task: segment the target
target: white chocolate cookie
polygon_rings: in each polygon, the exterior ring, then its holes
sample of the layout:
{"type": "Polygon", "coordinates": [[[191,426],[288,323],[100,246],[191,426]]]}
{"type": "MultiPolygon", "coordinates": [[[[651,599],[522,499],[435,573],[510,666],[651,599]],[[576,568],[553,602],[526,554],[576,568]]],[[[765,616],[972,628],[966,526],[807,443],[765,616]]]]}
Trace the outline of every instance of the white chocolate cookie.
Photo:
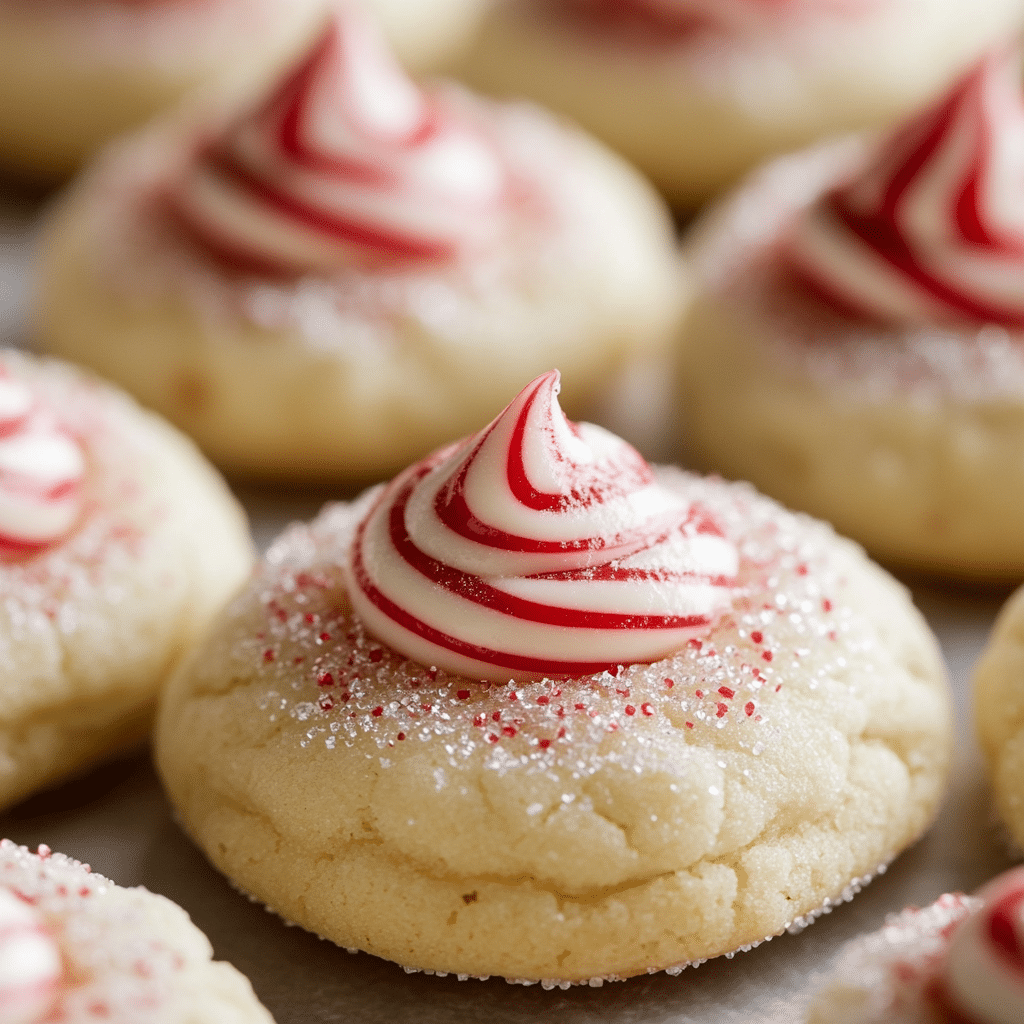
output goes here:
{"type": "Polygon", "coordinates": [[[253,897],[317,934],[416,969],[556,984],[671,970],[763,941],[855,893],[869,876],[922,834],[944,789],[951,740],[948,692],[935,642],[901,587],[827,527],[783,510],[748,487],[652,467],[598,427],[565,424],[548,375],[531,385],[492,425],[349,504],[329,506],[312,524],[293,526],[271,547],[260,570],[165,690],[157,727],[157,764],[185,826],[218,868],[253,897]],[[488,486],[499,467],[507,466],[508,486],[488,486]],[[422,663],[403,652],[426,650],[422,663]]]}
{"type": "Polygon", "coordinates": [[[1023,17],[1017,0],[989,0],[969,7],[940,0],[799,0],[787,4],[715,0],[512,0],[493,5],[468,51],[454,64],[454,73],[474,86],[504,96],[526,96],[567,114],[643,169],[677,205],[695,206],[765,158],[837,132],[886,125],[922,105],[989,44],[1014,32],[1023,17]]]}
{"type": "Polygon", "coordinates": [[[1024,575],[1024,533],[1019,529],[1024,485],[1024,253],[1011,241],[1024,211],[1018,188],[1024,124],[1019,57],[1002,51],[988,55],[940,103],[880,142],[857,140],[783,159],[755,176],[697,229],[692,249],[697,284],[680,345],[680,414],[684,444],[698,464],[753,483],[784,502],[827,519],[886,561],[954,576],[1014,579],[1024,575]]]}
{"type": "Polygon", "coordinates": [[[973,686],[975,729],[984,753],[999,812],[1017,846],[1024,850],[1024,591],[1018,591],[1008,602],[1001,612],[987,646],[974,672],[973,686]]]}
{"type": "Polygon", "coordinates": [[[997,877],[972,897],[948,893],[923,910],[911,908],[889,917],[881,930],[851,941],[843,952],[833,980],[814,1000],[807,1018],[808,1024],[1017,1024],[1024,1016],[1024,870],[1019,868],[997,877]]]}
{"type": "Polygon", "coordinates": [[[0,356],[0,673],[0,807],[142,741],[149,732],[157,691],[181,655],[247,575],[253,557],[245,517],[220,479],[184,437],[106,385],[67,366],[4,351],[0,356]]]}
{"type": "Polygon", "coordinates": [[[228,963],[212,961],[211,945],[179,906],[142,888],[122,888],[76,861],[41,845],[36,853],[0,839],[0,1014],[6,1024],[89,1024],[101,1020],[110,1024],[273,1024],[270,1016],[256,998],[248,981],[228,963]]]}
{"type": "Polygon", "coordinates": [[[97,368],[192,434],[214,460],[236,473],[293,478],[378,478],[473,428],[554,361],[580,396],[607,384],[630,355],[660,347],[676,321],[682,289],[672,229],[658,198],[630,168],[594,143],[529,107],[499,107],[449,87],[417,88],[380,48],[351,10],[330,24],[300,67],[272,89],[263,104],[202,131],[176,125],[136,139],[100,165],[60,208],[46,230],[41,267],[41,337],[45,348],[97,368]]]}
{"type": "Polygon", "coordinates": [[[286,62],[313,32],[322,15],[326,0],[0,0],[0,163],[38,177],[66,176],[110,139],[149,120],[196,87],[228,74],[237,83],[256,82],[286,62]]]}

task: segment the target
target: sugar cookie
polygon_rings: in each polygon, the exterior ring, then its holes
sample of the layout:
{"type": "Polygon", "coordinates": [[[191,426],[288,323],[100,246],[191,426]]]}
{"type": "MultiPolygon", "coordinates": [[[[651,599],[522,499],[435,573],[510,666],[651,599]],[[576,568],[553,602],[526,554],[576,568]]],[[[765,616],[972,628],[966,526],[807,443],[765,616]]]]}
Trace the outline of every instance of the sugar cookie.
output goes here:
{"type": "Polygon", "coordinates": [[[801,147],[824,135],[887,124],[923,105],[993,41],[1007,36],[1019,26],[1023,14],[1017,0],[991,0],[968,7],[943,0],[796,0],[782,3],[739,0],[513,0],[493,5],[472,44],[454,66],[457,74],[473,85],[501,95],[527,96],[568,114],[641,168],[679,205],[694,206],[770,155],[801,147]]]}
{"type": "Polygon", "coordinates": [[[0,841],[0,1013],[6,1024],[84,1024],[100,1020],[114,1024],[273,1024],[270,1015],[258,1002],[247,979],[227,963],[213,962],[211,945],[179,906],[142,888],[125,889],[92,872],[88,866],[41,846],[36,854],[5,839],[0,841]]]}
{"type": "Polygon", "coordinates": [[[42,263],[42,337],[45,347],[105,372],[193,435],[213,459],[234,472],[282,477],[380,477],[469,430],[557,358],[581,395],[609,382],[628,355],[661,345],[676,319],[682,289],[671,225],[658,199],[633,171],[602,149],[534,109],[494,106],[449,86],[418,89],[377,45],[367,25],[349,9],[329,25],[305,60],[257,109],[233,114],[197,146],[195,126],[143,136],[99,168],[49,225],[42,263]]]}
{"type": "Polygon", "coordinates": [[[926,828],[943,789],[950,747],[950,714],[942,664],[931,635],[900,586],[822,524],[789,513],[747,487],[648,466],[634,449],[598,426],[566,422],[556,400],[556,373],[533,382],[487,429],[428,458],[350,504],[329,506],[310,526],[294,526],[271,547],[262,568],[165,690],[157,728],[157,764],[185,826],[219,868],[253,897],[314,932],[416,969],[565,985],[683,967],[805,924],[825,906],[846,898],[926,828]]]}
{"type": "Polygon", "coordinates": [[[699,228],[693,247],[697,291],[682,338],[680,414],[685,438],[698,463],[746,479],[785,502],[827,519],[883,560],[956,576],[1018,578],[1024,575],[1024,534],[1019,525],[1024,499],[1024,251],[1017,241],[1024,205],[1017,183],[1024,172],[1024,116],[1019,55],[1002,50],[989,55],[938,104],[881,142],[852,141],[779,161],[751,181],[699,228]]]}
{"type": "Polygon", "coordinates": [[[184,438],[110,388],[66,366],[0,352],[0,656],[0,807],[141,741],[149,732],[156,692],[185,649],[246,576],[253,558],[245,518],[221,481],[184,438]]]}
{"type": "Polygon", "coordinates": [[[913,908],[889,917],[881,930],[852,941],[842,955],[836,978],[812,1003],[807,1024],[1015,1024],[1024,1018],[1024,869],[1019,868],[999,876],[972,897],[948,893],[924,910],[913,908]]]}

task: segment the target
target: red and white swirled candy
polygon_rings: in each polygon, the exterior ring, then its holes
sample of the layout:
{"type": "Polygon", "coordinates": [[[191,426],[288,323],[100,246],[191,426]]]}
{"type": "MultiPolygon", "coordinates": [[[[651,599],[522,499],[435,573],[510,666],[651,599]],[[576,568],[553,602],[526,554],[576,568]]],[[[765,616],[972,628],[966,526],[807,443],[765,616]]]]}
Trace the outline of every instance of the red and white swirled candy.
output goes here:
{"type": "Polygon", "coordinates": [[[731,602],[739,554],[707,514],[658,482],[651,468],[631,446],[598,426],[568,422],[558,404],[559,376],[554,370],[532,382],[484,431],[407,469],[382,490],[355,533],[348,570],[353,606],[372,634],[411,659],[472,678],[499,680],[588,675],[622,664],[654,661],[679,649],[690,637],[705,634],[731,602]]]}
{"type": "Polygon", "coordinates": [[[1024,1019],[1024,868],[1018,868],[1001,876],[977,893],[983,901],[982,908],[959,925],[953,934],[947,956],[944,977],[946,994],[954,1009],[966,1024],[1020,1024],[1024,1019]]]}
{"type": "Polygon", "coordinates": [[[78,443],[64,431],[40,405],[27,386],[0,371],[0,551],[28,551],[44,547],[63,538],[76,522],[81,510],[85,461],[78,443]]]}
{"type": "Polygon", "coordinates": [[[47,929],[41,916],[32,905],[8,887],[0,885],[0,1019],[6,1024],[36,1024],[46,1019],[56,1000],[63,976],[63,968],[59,948],[47,929]]]}
{"type": "Polygon", "coordinates": [[[1024,327],[1024,108],[1020,53],[1002,51],[987,55],[942,102],[893,135],[858,179],[826,194],[799,222],[792,240],[791,255],[798,270],[831,299],[863,315],[912,325],[950,319],[997,323],[1010,328],[1024,327]]]}
{"type": "Polygon", "coordinates": [[[201,150],[172,195],[173,206],[194,235],[221,257],[248,270],[292,274],[332,272],[342,266],[411,261],[448,261],[488,246],[502,226],[507,190],[505,167],[485,131],[453,109],[450,99],[420,91],[385,51],[364,17],[348,6],[335,14],[306,57],[261,106],[231,126],[223,136],[201,150]]]}

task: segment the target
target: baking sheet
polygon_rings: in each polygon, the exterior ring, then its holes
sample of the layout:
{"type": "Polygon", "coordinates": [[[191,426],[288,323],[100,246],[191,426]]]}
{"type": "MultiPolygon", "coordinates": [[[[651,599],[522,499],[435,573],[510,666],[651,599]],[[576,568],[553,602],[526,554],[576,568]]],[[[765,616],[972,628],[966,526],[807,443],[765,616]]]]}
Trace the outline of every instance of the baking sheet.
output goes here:
{"type": "MultiPolygon", "coordinates": [[[[539,987],[510,986],[497,978],[482,982],[404,973],[403,969],[365,954],[351,955],[277,919],[235,892],[178,829],[146,753],[109,765],[62,787],[33,798],[0,818],[0,834],[34,848],[40,842],[87,862],[122,885],[141,884],[180,903],[211,939],[218,958],[229,960],[245,973],[279,1024],[369,1024],[406,1018],[422,1024],[585,1024],[691,1024],[796,1024],[802,1007],[845,940],[880,925],[888,912],[929,902],[946,890],[971,890],[1013,862],[995,819],[970,723],[969,675],[1006,592],[982,591],[908,579],[916,601],[940,639],[954,688],[959,744],[949,793],[933,829],[849,904],[841,906],[798,935],[785,935],[731,960],[721,958],[671,978],[661,973],[596,988],[544,991],[539,987]]],[[[33,222],[45,197],[0,181],[0,344],[23,344],[27,340],[33,222]]],[[[238,487],[261,549],[292,519],[311,517],[328,495],[238,487]]]]}

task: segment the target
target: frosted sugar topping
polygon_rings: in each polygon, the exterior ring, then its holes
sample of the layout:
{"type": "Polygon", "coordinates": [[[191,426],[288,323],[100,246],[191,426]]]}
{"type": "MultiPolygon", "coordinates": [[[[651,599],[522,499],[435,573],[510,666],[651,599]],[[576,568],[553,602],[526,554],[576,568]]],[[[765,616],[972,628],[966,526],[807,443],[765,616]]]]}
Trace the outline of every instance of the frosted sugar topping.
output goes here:
{"type": "Polygon", "coordinates": [[[244,269],[277,274],[329,273],[345,266],[450,261],[487,248],[501,229],[507,192],[506,172],[487,130],[454,105],[447,93],[422,91],[400,69],[361,14],[346,5],[334,15],[301,63],[273,88],[267,98],[200,151],[176,187],[171,201],[190,231],[221,258],[244,269]]]}
{"type": "Polygon", "coordinates": [[[1024,325],[1024,199],[1019,186],[1024,177],[1024,97],[1021,85],[1021,56],[1016,48],[989,52],[942,101],[890,136],[854,178],[830,190],[804,213],[795,226],[788,254],[800,272],[842,307],[868,317],[910,325],[947,321],[985,322],[1016,330],[1024,325]]]}
{"type": "Polygon", "coordinates": [[[29,387],[0,368],[0,554],[36,550],[60,541],[74,525],[81,513],[83,480],[86,472],[84,456],[79,443],[60,426],[52,412],[35,397],[29,387]]]}
{"type": "Polygon", "coordinates": [[[947,995],[955,1010],[973,1024],[1016,1024],[1024,1019],[1024,867],[1001,876],[977,893],[984,904],[970,917],[961,923],[953,934],[945,965],[944,978],[947,995]]]}
{"type": "Polygon", "coordinates": [[[0,1017],[7,1024],[35,1024],[44,1020],[56,1000],[63,973],[60,952],[42,917],[32,904],[14,890],[0,883],[0,1017]]]}
{"type": "Polygon", "coordinates": [[[532,382],[484,431],[406,470],[382,490],[355,533],[349,567],[352,603],[372,634],[412,659],[471,677],[497,681],[590,674],[620,664],[655,661],[704,633],[730,604],[739,556],[707,511],[659,485],[650,468],[632,447],[596,425],[569,423],[557,404],[559,377],[554,370],[532,382]]]}

